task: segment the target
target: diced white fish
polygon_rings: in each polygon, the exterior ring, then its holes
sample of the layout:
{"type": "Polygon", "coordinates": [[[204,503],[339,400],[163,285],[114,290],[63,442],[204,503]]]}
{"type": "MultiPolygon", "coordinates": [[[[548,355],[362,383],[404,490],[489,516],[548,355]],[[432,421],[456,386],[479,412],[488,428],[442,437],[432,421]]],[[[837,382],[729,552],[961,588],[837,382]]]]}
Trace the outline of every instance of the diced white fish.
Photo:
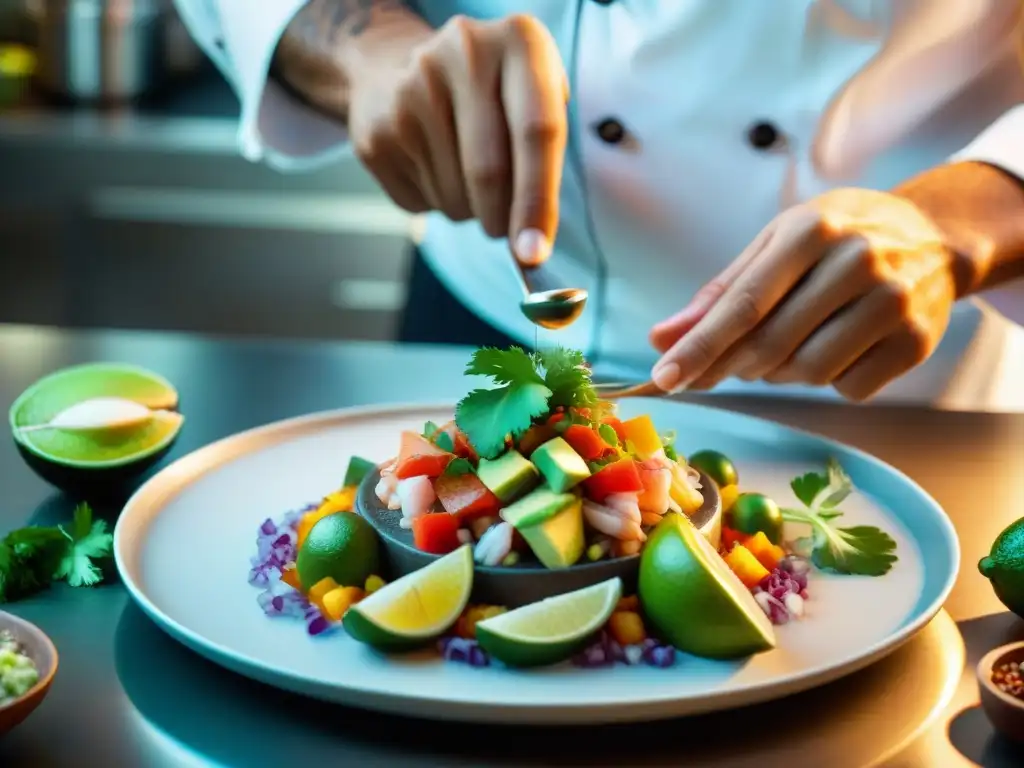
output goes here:
{"type": "Polygon", "coordinates": [[[616,511],[622,516],[639,523],[641,522],[641,510],[638,504],[639,492],[622,492],[608,495],[604,500],[603,505],[616,511]]]}
{"type": "Polygon", "coordinates": [[[430,478],[425,476],[418,476],[400,480],[397,487],[397,493],[404,520],[412,520],[430,512],[432,506],[437,498],[430,478]]]}
{"type": "Polygon", "coordinates": [[[381,503],[391,510],[395,510],[400,509],[401,505],[397,492],[399,479],[392,474],[387,475],[382,475],[375,488],[375,494],[381,503]]]}
{"type": "Polygon", "coordinates": [[[802,618],[804,613],[804,601],[800,594],[789,592],[784,597],[783,602],[788,612],[795,618],[802,618]]]}
{"type": "Polygon", "coordinates": [[[646,536],[638,522],[625,517],[612,508],[587,500],[583,503],[583,514],[587,523],[596,530],[609,536],[624,541],[633,540],[646,541],[646,536]]]}
{"type": "Polygon", "coordinates": [[[380,473],[382,477],[388,476],[392,474],[395,470],[398,462],[397,457],[389,461],[381,466],[380,473]]]}
{"type": "Polygon", "coordinates": [[[670,509],[671,501],[670,491],[672,483],[672,463],[666,457],[649,459],[639,464],[638,469],[641,481],[644,487],[638,498],[638,504],[641,511],[662,515],[670,509]]]}
{"type": "Polygon", "coordinates": [[[495,566],[502,562],[511,550],[513,538],[513,527],[508,523],[503,521],[490,527],[479,540],[474,549],[474,560],[482,565],[495,566]]]}

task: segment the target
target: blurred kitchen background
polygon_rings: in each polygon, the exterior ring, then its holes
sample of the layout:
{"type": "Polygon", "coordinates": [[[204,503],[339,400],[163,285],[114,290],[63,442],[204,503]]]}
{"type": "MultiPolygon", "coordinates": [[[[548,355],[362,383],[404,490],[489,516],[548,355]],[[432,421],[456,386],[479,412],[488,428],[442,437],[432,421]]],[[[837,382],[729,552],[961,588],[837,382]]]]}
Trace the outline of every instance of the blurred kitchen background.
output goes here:
{"type": "Polygon", "coordinates": [[[404,298],[408,236],[416,222],[390,203],[353,158],[317,173],[283,175],[241,159],[235,147],[236,99],[225,81],[192,43],[169,0],[0,0],[0,322],[331,338],[391,339],[404,298]]]}

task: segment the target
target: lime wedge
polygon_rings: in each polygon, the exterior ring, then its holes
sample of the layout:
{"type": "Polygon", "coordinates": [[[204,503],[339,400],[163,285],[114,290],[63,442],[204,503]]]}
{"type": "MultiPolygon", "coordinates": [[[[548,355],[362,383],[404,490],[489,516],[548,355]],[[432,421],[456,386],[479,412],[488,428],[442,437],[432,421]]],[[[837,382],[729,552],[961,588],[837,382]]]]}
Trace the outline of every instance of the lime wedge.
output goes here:
{"type": "Polygon", "coordinates": [[[476,637],[480,646],[492,656],[509,666],[530,667],[557,663],[568,658],[585,646],[588,640],[606,624],[621,596],[622,582],[616,577],[592,586],[546,599],[476,623],[476,637]]]}
{"type": "Polygon", "coordinates": [[[406,650],[424,645],[441,635],[456,622],[468,603],[473,583],[473,558],[471,545],[465,545],[424,567],[388,584],[350,608],[344,616],[343,627],[352,638],[382,650],[395,651],[406,650]]]}
{"type": "Polygon", "coordinates": [[[734,574],[716,550],[687,518],[677,513],[668,513],[652,532],[641,554],[638,589],[641,604],[647,619],[664,639],[681,651],[705,658],[728,659],[744,657],[773,649],[776,644],[773,626],[750,592],[734,574]]]}

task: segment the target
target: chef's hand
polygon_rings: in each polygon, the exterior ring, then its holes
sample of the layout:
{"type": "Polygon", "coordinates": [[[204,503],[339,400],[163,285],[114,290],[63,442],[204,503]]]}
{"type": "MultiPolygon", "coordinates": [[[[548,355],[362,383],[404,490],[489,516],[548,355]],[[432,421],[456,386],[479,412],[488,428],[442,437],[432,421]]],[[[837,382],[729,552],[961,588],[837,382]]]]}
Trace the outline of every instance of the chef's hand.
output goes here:
{"type": "Polygon", "coordinates": [[[410,212],[439,211],[454,221],[477,219],[490,237],[508,237],[516,255],[526,264],[539,264],[549,257],[558,222],[558,198],[567,133],[568,82],[556,44],[545,27],[532,16],[517,15],[486,22],[456,16],[412,51],[404,66],[383,73],[373,82],[354,83],[347,123],[357,156],[399,206],[410,212]]]}
{"type": "Polygon", "coordinates": [[[954,257],[935,224],[911,201],[890,193],[858,189],[843,189],[828,192],[777,217],[732,265],[698,292],[689,306],[653,328],[650,341],[664,355],[653,370],[653,378],[664,390],[707,389],[733,374],[747,380],[832,386],[847,399],[862,401],[930,356],[944,333],[957,292],[954,257]]]}

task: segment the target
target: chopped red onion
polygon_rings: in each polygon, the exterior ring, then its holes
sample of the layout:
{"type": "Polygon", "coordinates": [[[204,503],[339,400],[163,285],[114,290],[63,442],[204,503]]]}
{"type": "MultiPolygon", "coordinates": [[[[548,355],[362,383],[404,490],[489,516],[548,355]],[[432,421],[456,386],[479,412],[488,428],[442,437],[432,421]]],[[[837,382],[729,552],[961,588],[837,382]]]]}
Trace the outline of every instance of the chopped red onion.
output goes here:
{"type": "Polygon", "coordinates": [[[474,667],[482,667],[489,666],[490,660],[488,655],[475,640],[453,636],[447,636],[438,641],[438,649],[444,660],[467,664],[474,667]]]}

